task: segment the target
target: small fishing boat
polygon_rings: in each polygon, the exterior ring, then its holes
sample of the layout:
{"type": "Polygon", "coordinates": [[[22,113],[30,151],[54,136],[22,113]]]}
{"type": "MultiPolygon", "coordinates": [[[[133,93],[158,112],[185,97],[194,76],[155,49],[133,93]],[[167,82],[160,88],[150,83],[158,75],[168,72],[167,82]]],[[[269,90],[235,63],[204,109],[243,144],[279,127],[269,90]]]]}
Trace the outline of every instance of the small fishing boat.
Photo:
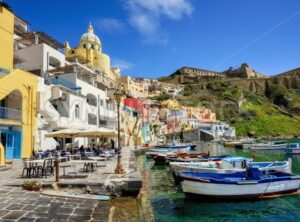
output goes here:
{"type": "Polygon", "coordinates": [[[177,159],[195,159],[204,158],[208,158],[209,154],[207,153],[196,153],[186,152],[185,150],[181,150],[177,152],[161,153],[159,153],[155,155],[152,155],[154,160],[156,164],[165,164],[169,162],[170,160],[177,159]]]}
{"type": "Polygon", "coordinates": [[[151,149],[145,153],[146,157],[151,158],[152,158],[158,155],[159,154],[160,154],[174,153],[174,150],[166,149],[151,149]]]}
{"type": "Polygon", "coordinates": [[[252,144],[248,144],[242,147],[244,148],[254,150],[282,150],[286,149],[287,145],[287,142],[285,141],[268,141],[270,142],[264,141],[266,142],[252,144]]]}
{"type": "Polygon", "coordinates": [[[248,168],[246,172],[224,173],[225,174],[215,173],[203,173],[187,171],[183,171],[178,174],[183,181],[181,182],[182,188],[184,193],[193,197],[197,196],[201,196],[205,198],[230,199],[247,199],[271,197],[277,197],[284,194],[292,194],[297,193],[300,183],[300,177],[289,173],[276,171],[261,171],[257,168],[253,167],[254,168],[248,168]]]}
{"type": "Polygon", "coordinates": [[[224,158],[229,157],[229,155],[225,155],[221,156],[205,156],[194,158],[190,157],[186,158],[177,157],[173,158],[174,157],[169,157],[167,158],[167,162],[171,163],[172,162],[178,162],[195,163],[193,162],[197,163],[202,162],[215,161],[219,161],[223,159],[224,158]]]}
{"type": "Polygon", "coordinates": [[[300,154],[300,143],[289,143],[287,147],[286,152],[288,154],[300,154]]]}
{"type": "Polygon", "coordinates": [[[213,173],[225,173],[242,172],[246,171],[246,167],[256,167],[263,171],[268,170],[274,170],[286,172],[291,172],[290,165],[288,161],[263,162],[252,162],[253,160],[249,158],[241,157],[226,157],[219,161],[210,162],[206,164],[207,163],[181,163],[171,162],[170,165],[174,172],[174,175],[177,176],[180,171],[189,171],[213,173]]]}
{"type": "Polygon", "coordinates": [[[164,149],[179,149],[188,148],[192,150],[196,148],[197,146],[196,144],[188,143],[182,143],[177,140],[173,140],[171,143],[160,145],[156,145],[155,148],[164,149]]]}

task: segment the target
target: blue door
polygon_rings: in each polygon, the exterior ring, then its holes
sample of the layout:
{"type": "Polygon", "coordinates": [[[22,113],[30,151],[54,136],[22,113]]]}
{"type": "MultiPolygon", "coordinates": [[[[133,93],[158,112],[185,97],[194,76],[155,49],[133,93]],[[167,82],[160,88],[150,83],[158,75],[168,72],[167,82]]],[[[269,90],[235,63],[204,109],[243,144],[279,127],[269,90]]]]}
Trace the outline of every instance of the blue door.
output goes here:
{"type": "Polygon", "coordinates": [[[6,138],[5,151],[6,151],[5,153],[6,159],[13,159],[14,157],[14,132],[6,131],[6,138]]]}
{"type": "Polygon", "coordinates": [[[17,159],[21,159],[21,132],[17,131],[14,131],[14,157],[12,158],[17,159]]]}

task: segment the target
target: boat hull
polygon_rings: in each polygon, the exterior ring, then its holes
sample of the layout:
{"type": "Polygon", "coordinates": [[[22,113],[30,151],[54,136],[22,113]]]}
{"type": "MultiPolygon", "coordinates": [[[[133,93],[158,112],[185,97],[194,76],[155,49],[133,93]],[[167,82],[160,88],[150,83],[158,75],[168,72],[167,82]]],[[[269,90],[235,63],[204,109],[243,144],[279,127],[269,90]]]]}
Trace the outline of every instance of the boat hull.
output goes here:
{"type": "Polygon", "coordinates": [[[191,145],[159,145],[155,146],[155,148],[164,149],[181,149],[190,148],[193,146],[191,145]]]}
{"type": "Polygon", "coordinates": [[[287,154],[293,155],[291,154],[300,154],[300,149],[292,149],[294,150],[289,150],[288,149],[287,154]]]}
{"type": "Polygon", "coordinates": [[[287,143],[279,144],[266,143],[263,143],[259,144],[250,144],[243,146],[245,149],[258,150],[285,150],[287,147],[287,143]]]}
{"type": "Polygon", "coordinates": [[[270,193],[263,195],[258,194],[250,195],[238,195],[232,196],[222,195],[224,196],[216,195],[208,195],[189,193],[185,193],[186,197],[193,199],[206,200],[204,201],[211,200],[217,200],[222,201],[222,200],[226,201],[231,200],[253,200],[271,198],[276,198],[280,196],[289,195],[287,194],[294,195],[299,194],[299,193],[298,189],[294,189],[292,190],[282,191],[278,192],[270,193]]]}
{"type": "MultiPolygon", "coordinates": [[[[200,162],[198,163],[180,163],[172,162],[171,161],[170,166],[175,173],[175,175],[178,175],[178,172],[183,171],[190,171],[204,173],[226,173],[245,172],[247,168],[226,168],[222,169],[214,167],[208,167],[209,163],[205,163],[205,164],[200,162]],[[197,167],[197,165],[199,165],[202,167],[197,167]]],[[[283,162],[283,164],[278,165],[277,166],[275,161],[273,166],[268,162],[254,162],[249,164],[253,167],[254,166],[258,167],[261,171],[272,170],[274,170],[289,173],[291,172],[290,166],[289,162],[283,162]],[[262,164],[264,164],[267,166],[262,166],[262,164]]]]}
{"type": "Polygon", "coordinates": [[[299,189],[300,179],[298,179],[281,181],[277,181],[264,183],[254,183],[248,182],[250,183],[236,184],[219,184],[207,182],[195,181],[187,180],[183,180],[181,184],[184,193],[191,195],[195,195],[202,196],[206,198],[231,199],[237,199],[258,198],[266,196],[276,195],[281,194],[286,194],[295,192],[299,189]]]}

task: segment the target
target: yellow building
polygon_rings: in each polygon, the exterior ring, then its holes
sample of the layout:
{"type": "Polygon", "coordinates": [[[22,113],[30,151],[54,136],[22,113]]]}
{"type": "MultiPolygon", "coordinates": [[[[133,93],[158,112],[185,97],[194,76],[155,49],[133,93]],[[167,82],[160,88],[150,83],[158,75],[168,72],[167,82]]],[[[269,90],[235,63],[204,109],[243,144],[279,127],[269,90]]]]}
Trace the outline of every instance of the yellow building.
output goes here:
{"type": "Polygon", "coordinates": [[[34,136],[36,121],[36,106],[38,77],[22,70],[13,70],[13,51],[14,19],[14,15],[3,7],[0,7],[0,164],[4,164],[6,160],[25,158],[30,157],[34,148],[34,136]]]}
{"type": "Polygon", "coordinates": [[[100,40],[98,36],[94,34],[94,30],[91,24],[90,24],[87,30],[87,33],[84,33],[81,37],[79,44],[77,48],[70,48],[69,42],[65,42],[65,51],[66,59],[70,61],[77,61],[87,66],[87,67],[108,77],[114,81],[117,82],[120,76],[119,72],[115,69],[111,69],[110,61],[110,57],[102,52],[102,45],[100,40]]]}
{"type": "Polygon", "coordinates": [[[129,76],[123,76],[120,78],[120,82],[122,83],[123,88],[128,95],[132,97],[137,98],[141,97],[144,98],[148,97],[148,91],[144,83],[136,81],[135,79],[129,76]]]}

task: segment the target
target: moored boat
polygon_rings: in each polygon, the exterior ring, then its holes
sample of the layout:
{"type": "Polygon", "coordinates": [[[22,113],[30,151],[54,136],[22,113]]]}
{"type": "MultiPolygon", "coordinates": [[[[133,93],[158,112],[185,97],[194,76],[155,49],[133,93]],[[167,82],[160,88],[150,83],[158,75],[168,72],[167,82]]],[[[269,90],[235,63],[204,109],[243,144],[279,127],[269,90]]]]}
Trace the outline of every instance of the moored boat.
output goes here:
{"type": "Polygon", "coordinates": [[[174,175],[177,176],[180,171],[188,171],[214,173],[225,173],[242,172],[246,171],[246,167],[256,167],[263,171],[270,170],[274,170],[286,172],[291,172],[290,165],[291,164],[287,161],[263,162],[252,162],[253,160],[248,158],[240,157],[228,157],[218,161],[214,161],[207,164],[199,162],[200,163],[176,162],[171,162],[170,165],[174,172],[174,175]]]}
{"type": "Polygon", "coordinates": [[[289,173],[277,171],[261,171],[257,168],[249,168],[246,172],[224,173],[225,174],[215,173],[203,173],[187,171],[183,171],[179,173],[180,178],[183,180],[181,184],[184,193],[193,196],[201,196],[205,198],[230,199],[245,199],[252,198],[275,197],[282,194],[288,194],[295,193],[298,191],[300,183],[300,177],[289,173]]]}
{"type": "Polygon", "coordinates": [[[286,149],[287,146],[287,142],[285,141],[268,141],[270,142],[265,141],[265,142],[244,145],[243,148],[254,150],[282,150],[286,149]]]}
{"type": "Polygon", "coordinates": [[[287,147],[286,152],[288,154],[300,154],[300,143],[289,143],[287,147]]]}
{"type": "Polygon", "coordinates": [[[176,140],[174,140],[170,143],[161,145],[156,145],[155,148],[164,149],[183,149],[185,148],[194,149],[198,146],[196,144],[190,143],[182,143],[176,140]]]}
{"type": "Polygon", "coordinates": [[[164,164],[169,162],[175,159],[184,159],[186,160],[193,159],[197,160],[201,158],[208,158],[209,154],[207,153],[194,153],[186,152],[183,150],[181,150],[177,152],[163,153],[158,153],[157,155],[153,155],[153,160],[154,158],[155,163],[160,164],[164,164]]]}
{"type": "Polygon", "coordinates": [[[186,158],[177,157],[173,158],[175,157],[170,157],[168,158],[168,162],[187,162],[191,163],[196,162],[202,162],[215,161],[219,161],[223,159],[224,158],[229,157],[229,155],[225,155],[221,156],[211,156],[196,158],[190,158],[192,157],[186,158]]]}

